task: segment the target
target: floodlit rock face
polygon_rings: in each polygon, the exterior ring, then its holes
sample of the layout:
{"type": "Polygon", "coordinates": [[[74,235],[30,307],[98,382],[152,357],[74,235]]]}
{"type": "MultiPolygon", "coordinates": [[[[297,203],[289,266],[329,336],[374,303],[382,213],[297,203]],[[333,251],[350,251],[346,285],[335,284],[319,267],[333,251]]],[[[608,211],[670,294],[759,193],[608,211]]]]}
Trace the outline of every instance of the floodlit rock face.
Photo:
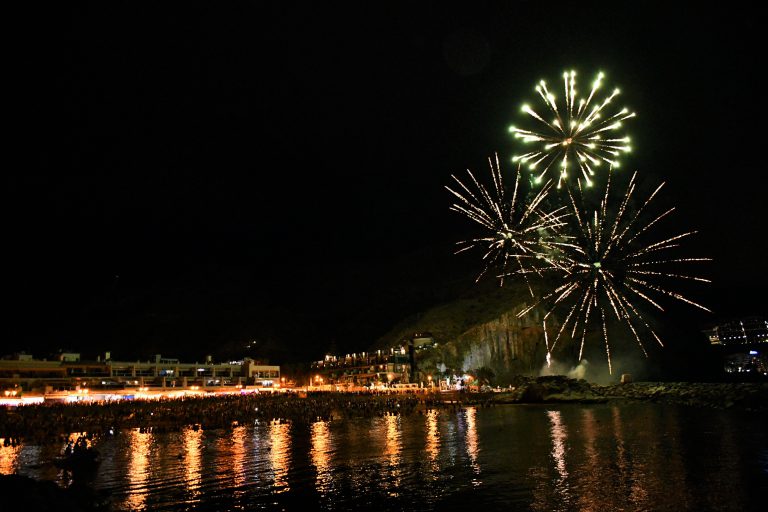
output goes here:
{"type": "MultiPolygon", "coordinates": [[[[527,287],[523,284],[507,284],[503,289],[492,283],[486,283],[471,295],[436,307],[404,322],[382,338],[376,348],[400,345],[416,332],[430,332],[437,343],[436,347],[419,351],[416,356],[418,368],[424,372],[433,373],[451,370],[457,373],[485,367],[493,371],[498,381],[507,381],[512,375],[538,375],[545,362],[546,350],[542,323],[543,311],[536,308],[521,318],[516,315],[530,303],[531,297],[527,287]]],[[[548,320],[548,327],[554,327],[554,321],[548,320]]]]}
{"type": "Polygon", "coordinates": [[[485,367],[490,369],[495,375],[495,382],[505,382],[515,375],[538,375],[545,363],[546,351],[541,319],[542,313],[538,311],[532,311],[523,318],[518,318],[517,313],[520,307],[500,314],[495,318],[473,325],[457,333],[446,332],[439,329],[433,333],[438,346],[417,352],[417,365],[420,370],[427,373],[444,372],[448,369],[454,373],[466,372],[485,367]]]}
{"type": "Polygon", "coordinates": [[[519,318],[511,311],[501,315],[496,319],[478,325],[459,335],[455,343],[457,350],[457,359],[461,359],[460,368],[466,370],[483,367],[489,367],[499,376],[519,374],[537,374],[544,363],[546,354],[543,331],[539,312],[533,311],[523,318],[519,318]]]}
{"type": "MultiPolygon", "coordinates": [[[[514,376],[564,375],[602,383],[617,382],[622,373],[629,373],[638,378],[647,378],[656,374],[631,333],[624,324],[612,318],[606,319],[607,331],[611,333],[612,374],[608,368],[607,354],[602,327],[593,320],[585,333],[580,328],[573,340],[571,325],[562,333],[551,355],[551,365],[547,365],[547,354],[543,320],[546,310],[542,307],[535,308],[520,318],[517,314],[531,304],[531,295],[524,283],[509,283],[503,288],[480,288],[471,295],[427,310],[397,326],[371,348],[397,347],[406,343],[414,333],[430,332],[437,347],[416,351],[417,365],[422,374],[437,375],[441,373],[458,374],[482,368],[490,369],[496,377],[491,382],[505,384],[514,376]]],[[[548,340],[551,346],[559,331],[565,307],[547,317],[548,340]]],[[[651,341],[644,345],[652,357],[661,350],[651,341]]]]}

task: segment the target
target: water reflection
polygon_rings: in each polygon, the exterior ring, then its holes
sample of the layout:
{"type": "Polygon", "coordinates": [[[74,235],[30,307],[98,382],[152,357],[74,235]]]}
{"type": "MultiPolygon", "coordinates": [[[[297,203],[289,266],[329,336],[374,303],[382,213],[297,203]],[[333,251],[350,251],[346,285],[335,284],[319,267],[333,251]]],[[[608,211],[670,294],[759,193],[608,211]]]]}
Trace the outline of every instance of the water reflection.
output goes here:
{"type": "MultiPolygon", "coordinates": [[[[589,406],[546,406],[475,408],[400,416],[387,416],[333,423],[319,422],[306,427],[267,422],[230,429],[143,434],[131,429],[95,442],[104,459],[94,479],[94,490],[112,497],[116,510],[161,510],[165,511],[271,509],[281,506],[294,510],[309,497],[315,498],[314,510],[467,510],[471,508],[550,511],[661,510],[759,510],[760,490],[766,485],[765,454],[768,438],[763,416],[649,405],[607,405],[589,406]],[[471,487],[482,475],[482,485],[471,487]]],[[[0,447],[0,471],[56,480],[64,486],[52,461],[62,446],[0,447]]]]}
{"type": "MultiPolygon", "coordinates": [[[[235,495],[238,496],[244,492],[243,488],[246,482],[245,471],[245,462],[246,450],[245,446],[246,434],[246,426],[239,426],[232,429],[231,438],[231,449],[232,465],[234,476],[235,495]]],[[[224,461],[222,465],[226,465],[227,461],[224,461]]]]}
{"type": "Polygon", "coordinates": [[[20,446],[3,446],[5,442],[5,438],[0,438],[0,474],[10,474],[14,473],[16,469],[21,448],[20,446]]]}
{"type": "Polygon", "coordinates": [[[547,415],[551,425],[551,432],[552,446],[551,457],[555,464],[555,468],[558,475],[555,481],[555,490],[564,503],[570,503],[570,498],[568,484],[568,472],[566,466],[565,456],[566,452],[567,431],[563,421],[561,411],[555,411],[549,410],[547,415]]]}
{"type": "Polygon", "coordinates": [[[582,411],[582,415],[581,430],[583,438],[583,444],[585,453],[589,466],[594,468],[598,466],[597,450],[595,445],[596,439],[597,427],[594,412],[592,409],[587,409],[582,411]]]}
{"type": "Polygon", "coordinates": [[[445,434],[442,436],[445,441],[443,445],[444,447],[444,451],[448,453],[444,454],[444,458],[447,455],[447,464],[452,465],[456,463],[457,454],[456,443],[454,442],[450,442],[458,437],[456,423],[456,421],[447,421],[441,426],[444,426],[445,434]]]}
{"type": "Polygon", "coordinates": [[[148,434],[140,433],[138,429],[134,429],[129,432],[129,447],[130,459],[128,464],[127,473],[130,487],[132,491],[125,502],[129,509],[134,510],[139,510],[143,509],[147,498],[146,490],[146,486],[149,476],[149,458],[151,439],[152,435],[148,434]]]}
{"type": "Polygon", "coordinates": [[[269,458],[273,479],[274,491],[277,495],[291,490],[287,479],[291,454],[291,443],[290,424],[274,422],[269,425],[269,433],[270,445],[269,458]]]}
{"type": "Polygon", "coordinates": [[[316,471],[316,486],[319,493],[324,496],[330,492],[333,486],[332,470],[331,465],[331,436],[329,426],[327,422],[317,422],[312,425],[311,432],[311,459],[316,471]]]}
{"type": "Polygon", "coordinates": [[[581,479],[579,488],[578,497],[579,509],[587,511],[595,511],[608,510],[612,509],[610,501],[604,499],[604,490],[610,486],[611,476],[604,474],[605,463],[601,461],[598,446],[598,440],[599,424],[592,409],[586,409],[582,411],[580,424],[581,444],[584,454],[585,468],[577,475],[581,479]]]}
{"type": "Polygon", "coordinates": [[[551,455],[554,461],[561,482],[565,482],[568,474],[565,464],[565,442],[567,439],[567,432],[562,420],[562,415],[560,411],[546,411],[551,424],[551,436],[553,444],[551,455]]]}
{"type": "Polygon", "coordinates": [[[400,485],[401,469],[401,455],[402,445],[400,425],[401,416],[397,415],[387,415],[385,418],[386,429],[385,448],[384,455],[387,461],[388,477],[385,482],[385,489],[389,491],[389,496],[397,496],[400,485]]]}
{"type": "Polygon", "coordinates": [[[652,452],[651,456],[656,455],[648,471],[650,477],[655,477],[659,470],[653,466],[663,467],[668,474],[668,482],[663,483],[653,480],[653,486],[672,485],[676,490],[677,499],[685,503],[691,503],[691,498],[688,494],[688,486],[686,482],[686,460],[683,456],[681,426],[679,422],[680,418],[678,414],[662,414],[652,416],[653,423],[644,425],[644,432],[634,433],[646,435],[651,430],[663,433],[661,441],[662,450],[652,452]]]}
{"type": "MultiPolygon", "coordinates": [[[[476,414],[477,412],[475,407],[469,407],[464,410],[466,423],[465,443],[467,454],[469,458],[471,467],[475,476],[480,475],[480,467],[478,461],[479,448],[478,445],[478,438],[476,422],[476,414]]],[[[475,486],[479,486],[481,482],[477,478],[473,478],[471,483],[475,486]]]]}
{"type": "Polygon", "coordinates": [[[617,450],[617,463],[618,469],[621,475],[621,480],[628,489],[629,500],[636,505],[648,506],[653,504],[648,503],[648,493],[645,487],[645,482],[648,478],[644,473],[644,467],[647,463],[645,458],[639,457],[633,457],[633,447],[629,445],[625,437],[625,427],[621,411],[618,407],[612,407],[612,415],[614,430],[615,443],[617,450]]]}
{"type": "MultiPolygon", "coordinates": [[[[738,475],[744,470],[739,465],[739,449],[738,434],[733,432],[732,424],[720,418],[719,422],[709,431],[702,432],[709,438],[720,439],[719,450],[720,456],[718,457],[719,463],[712,473],[707,473],[707,487],[711,490],[706,496],[706,504],[701,507],[713,510],[725,510],[729,507],[737,508],[742,510],[747,508],[741,490],[749,486],[733,485],[734,479],[743,480],[738,475]]],[[[768,467],[763,469],[768,477],[768,467]]]]}
{"type": "Polygon", "coordinates": [[[429,410],[426,415],[426,449],[431,465],[432,471],[438,471],[439,469],[438,460],[441,441],[438,426],[438,416],[439,414],[437,410],[429,410]]]}
{"type": "Polygon", "coordinates": [[[392,415],[388,415],[386,418],[386,436],[385,455],[387,456],[390,467],[399,465],[400,459],[401,441],[399,424],[400,416],[392,415]]]}
{"type": "Polygon", "coordinates": [[[611,408],[611,415],[613,427],[614,443],[616,450],[616,465],[620,476],[619,480],[623,482],[629,480],[629,474],[630,468],[628,467],[626,451],[623,433],[623,427],[620,413],[617,407],[611,408]]]}
{"type": "Polygon", "coordinates": [[[203,431],[189,428],[184,431],[183,440],[185,451],[184,463],[185,465],[185,480],[190,499],[195,499],[199,496],[202,483],[202,468],[201,455],[203,435],[203,431]]]}

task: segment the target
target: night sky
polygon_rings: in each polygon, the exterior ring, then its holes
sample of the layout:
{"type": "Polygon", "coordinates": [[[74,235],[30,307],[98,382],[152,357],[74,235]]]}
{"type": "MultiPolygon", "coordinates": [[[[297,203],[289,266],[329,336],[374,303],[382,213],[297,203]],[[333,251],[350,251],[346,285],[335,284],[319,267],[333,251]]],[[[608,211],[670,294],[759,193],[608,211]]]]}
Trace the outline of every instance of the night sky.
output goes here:
{"type": "Polygon", "coordinates": [[[766,314],[766,265],[765,160],[762,144],[763,98],[756,78],[764,60],[755,11],[729,4],[690,7],[640,2],[616,6],[601,2],[505,2],[473,4],[471,10],[434,3],[325,5],[282,2],[162,6],[152,2],[78,6],[71,11],[28,13],[18,19],[11,102],[23,113],[13,135],[20,158],[6,165],[3,180],[4,295],[3,350],[43,351],[66,347],[85,352],[111,349],[115,357],[156,353],[193,357],[253,339],[285,360],[310,359],[333,345],[340,351],[366,350],[396,322],[465,291],[480,263],[476,257],[452,255],[452,245],[470,226],[448,210],[451,200],[444,188],[452,173],[486,169],[486,158],[497,151],[506,163],[516,149],[506,127],[523,120],[520,104],[535,101],[533,86],[541,77],[558,86],[563,69],[577,69],[583,90],[600,69],[608,86],[622,87],[621,101],[639,114],[626,124],[635,150],[624,161],[624,172],[638,170],[650,185],[666,179],[664,201],[677,206],[672,225],[701,230],[689,244],[690,254],[716,258],[705,270],[715,285],[696,296],[714,309],[715,315],[685,317],[697,328],[735,315],[766,314]]]}

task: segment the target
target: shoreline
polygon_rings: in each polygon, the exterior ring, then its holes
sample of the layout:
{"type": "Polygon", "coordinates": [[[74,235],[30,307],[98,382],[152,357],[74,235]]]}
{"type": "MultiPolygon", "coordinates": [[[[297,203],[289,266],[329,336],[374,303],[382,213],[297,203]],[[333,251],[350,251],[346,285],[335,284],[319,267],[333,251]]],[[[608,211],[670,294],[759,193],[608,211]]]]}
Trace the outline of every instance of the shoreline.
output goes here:
{"type": "Polygon", "coordinates": [[[649,402],[752,412],[768,411],[768,383],[717,383],[643,382],[609,385],[600,385],[561,376],[544,377],[519,377],[508,390],[480,392],[459,391],[370,393],[329,391],[263,394],[192,396],[171,399],[94,402],[50,403],[0,408],[0,437],[3,445],[12,446],[20,442],[51,443],[65,442],[72,433],[86,433],[90,436],[112,435],[115,431],[137,428],[147,431],[178,431],[187,427],[207,429],[224,428],[251,423],[255,420],[310,424],[319,421],[391,415],[423,414],[430,410],[456,410],[466,406],[488,407],[509,404],[587,404],[621,402],[649,402]]]}
{"type": "Polygon", "coordinates": [[[514,390],[501,393],[493,399],[493,403],[506,404],[537,403],[585,403],[634,402],[651,402],[723,409],[737,409],[747,411],[768,411],[768,382],[758,383],[714,383],[692,382],[638,382],[623,384],[602,385],[560,376],[545,377],[530,378],[520,377],[514,390]]]}

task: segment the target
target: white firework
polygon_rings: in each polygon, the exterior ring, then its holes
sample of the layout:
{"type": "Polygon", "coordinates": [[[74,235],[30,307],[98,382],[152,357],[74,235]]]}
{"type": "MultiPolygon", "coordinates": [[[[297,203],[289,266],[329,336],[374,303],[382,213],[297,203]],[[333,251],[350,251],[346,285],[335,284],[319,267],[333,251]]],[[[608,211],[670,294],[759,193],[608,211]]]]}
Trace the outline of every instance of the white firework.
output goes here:
{"type": "Polygon", "coordinates": [[[535,88],[548,108],[548,113],[539,114],[528,105],[523,105],[522,110],[539,122],[539,127],[531,130],[512,126],[508,130],[524,143],[535,145],[530,151],[513,157],[513,162],[527,166],[535,175],[534,181],[539,184],[547,174],[556,175],[558,188],[569,179],[569,171],[573,168],[578,168],[578,180],[586,186],[592,186],[596,169],[602,166],[613,168],[618,167],[621,154],[631,151],[629,136],[613,135],[621,127],[624,120],[634,117],[635,113],[623,108],[618,111],[611,111],[610,107],[614,99],[620,92],[618,88],[601,101],[596,99],[604,77],[602,71],[597,76],[587,97],[579,97],[576,87],[576,71],[563,73],[564,87],[564,102],[559,106],[555,95],[542,79],[535,88]]]}
{"type": "MultiPolygon", "coordinates": [[[[561,207],[549,212],[544,211],[543,205],[552,185],[551,180],[538,190],[532,200],[526,201],[520,186],[520,169],[516,171],[515,184],[510,196],[504,185],[497,155],[495,161],[489,158],[493,185],[489,188],[480,183],[471,171],[467,170],[471,183],[471,188],[452,175],[458,190],[446,187],[458,200],[450,209],[462,214],[482,227],[483,233],[478,237],[458,242],[457,253],[480,247],[484,252],[483,259],[485,266],[478,280],[491,269],[497,268],[496,276],[504,285],[504,277],[513,274],[522,274],[527,279],[526,273],[540,273],[542,269],[556,265],[552,257],[553,252],[560,243],[556,237],[559,228],[565,225],[566,207],[561,207]]],[[[533,293],[529,284],[529,292],[533,293]]]]}
{"type": "Polygon", "coordinates": [[[570,338],[580,341],[579,360],[582,358],[586,334],[591,322],[597,322],[597,330],[602,332],[609,370],[612,374],[609,337],[605,318],[613,313],[616,319],[628,328],[646,356],[648,355],[641,334],[647,332],[662,347],[662,341],[641,313],[635,302],[643,302],[663,312],[659,297],[671,297],[706,311],[710,310],[668,287],[667,282],[692,281],[710,283],[708,279],[677,271],[673,267],[710,261],[710,258],[666,256],[669,251],[678,247],[682,240],[697,232],[688,231],[670,237],[654,238],[652,228],[675,209],[671,208],[646,220],[645,211],[664,184],[659,185],[643,204],[631,215],[629,205],[636,188],[635,173],[615,214],[608,211],[610,180],[609,175],[601,204],[591,212],[576,200],[569,190],[574,232],[569,242],[559,245],[557,268],[565,270],[556,288],[518,314],[521,317],[540,304],[547,309],[543,321],[548,359],[559,340],[570,331],[570,338]],[[551,341],[546,326],[547,319],[562,308],[565,317],[556,335],[551,341]]]}

